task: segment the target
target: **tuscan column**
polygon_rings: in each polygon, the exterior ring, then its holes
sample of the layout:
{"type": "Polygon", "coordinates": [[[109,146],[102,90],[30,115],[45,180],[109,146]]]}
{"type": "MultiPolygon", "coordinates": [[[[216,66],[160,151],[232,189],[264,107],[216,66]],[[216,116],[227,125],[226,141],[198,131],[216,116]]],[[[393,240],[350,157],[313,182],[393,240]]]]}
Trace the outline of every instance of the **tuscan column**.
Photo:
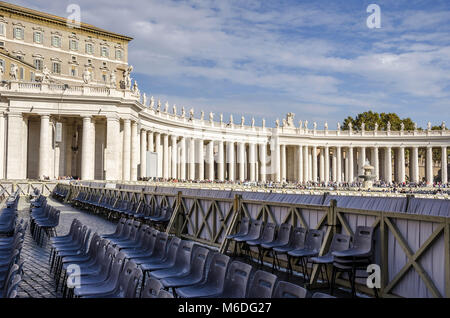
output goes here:
{"type": "Polygon", "coordinates": [[[412,169],[412,179],[411,177],[412,182],[417,183],[419,182],[419,165],[418,158],[419,160],[418,150],[419,150],[417,146],[413,146],[415,147],[412,147],[411,161],[412,169]]]}
{"type": "Polygon", "coordinates": [[[197,152],[198,172],[198,179],[199,181],[203,181],[204,179],[204,148],[203,150],[204,143],[203,139],[198,139],[197,142],[197,152]]]}
{"type": "Polygon", "coordinates": [[[158,133],[155,133],[155,151],[157,154],[157,176],[158,178],[162,178],[162,169],[163,163],[162,165],[163,158],[161,150],[161,135],[158,131],[158,133]]]}
{"type": "Polygon", "coordinates": [[[318,181],[317,158],[317,146],[313,146],[312,149],[312,180],[313,182],[317,182],[318,181]]]}
{"type": "Polygon", "coordinates": [[[337,152],[336,148],[334,148],[332,156],[332,182],[337,182],[337,152]]]}
{"type": "Polygon", "coordinates": [[[21,113],[8,113],[7,143],[6,176],[7,179],[25,179],[24,172],[22,166],[22,161],[26,159],[23,157],[23,152],[22,145],[19,141],[23,140],[23,117],[21,113]]]}
{"type": "Polygon", "coordinates": [[[350,183],[354,181],[354,157],[353,155],[354,153],[353,148],[354,150],[353,146],[350,146],[348,149],[348,178],[350,183]]]}
{"type": "Polygon", "coordinates": [[[92,124],[92,120],[90,116],[84,116],[83,119],[82,149],[81,166],[81,180],[94,180],[94,167],[93,162],[94,164],[95,138],[95,125],[92,124]]]}
{"type": "Polygon", "coordinates": [[[266,143],[262,143],[260,146],[260,179],[263,183],[267,181],[266,165],[267,165],[266,159],[267,151],[267,147],[266,143]]]}
{"type": "Polygon", "coordinates": [[[377,182],[380,178],[379,160],[379,150],[378,146],[374,146],[372,149],[372,158],[374,169],[374,173],[376,177],[375,181],[376,180],[377,182]]]}
{"type": "Polygon", "coordinates": [[[213,181],[215,180],[214,165],[214,142],[212,139],[208,144],[206,149],[207,153],[207,159],[208,169],[207,167],[208,174],[207,179],[213,181]]]}
{"type": "Polygon", "coordinates": [[[137,181],[137,169],[138,153],[139,145],[138,137],[137,124],[134,120],[131,124],[131,177],[130,175],[131,181],[137,181]]]}
{"type": "Polygon", "coordinates": [[[40,136],[39,159],[39,177],[43,179],[43,176],[50,176],[49,167],[49,160],[48,156],[51,150],[50,150],[49,121],[50,115],[41,115],[40,132],[40,136]]]}
{"type": "Polygon", "coordinates": [[[255,182],[256,180],[256,144],[252,143],[249,143],[249,163],[250,169],[249,174],[249,178],[251,182],[255,182]]]}
{"type": "Polygon", "coordinates": [[[182,180],[186,180],[186,141],[184,136],[180,137],[180,179],[182,180]]]}
{"type": "Polygon", "coordinates": [[[141,129],[141,133],[140,152],[141,157],[140,160],[140,177],[142,178],[146,178],[147,176],[146,166],[147,160],[147,131],[143,129],[141,129]]]}
{"type": "Polygon", "coordinates": [[[296,168],[297,166],[297,182],[301,183],[303,180],[303,161],[304,163],[303,154],[303,146],[299,145],[301,146],[297,146],[297,163],[296,168]]]}
{"type": "Polygon", "coordinates": [[[172,135],[171,138],[171,154],[172,152],[171,159],[171,177],[175,179],[177,179],[178,178],[177,173],[177,159],[178,155],[177,142],[177,136],[172,135]]]}
{"type": "Polygon", "coordinates": [[[218,143],[217,165],[218,172],[217,173],[218,179],[220,182],[224,181],[224,144],[223,140],[219,140],[218,143]]]}
{"type": "Polygon", "coordinates": [[[320,148],[320,153],[319,157],[320,161],[319,166],[320,164],[319,171],[319,180],[320,182],[324,182],[325,180],[325,162],[324,155],[325,157],[325,152],[323,147],[320,148]]]}
{"type": "Polygon", "coordinates": [[[235,165],[235,155],[234,142],[227,141],[227,152],[228,172],[228,180],[230,181],[234,181],[235,179],[234,167],[235,165]]]}
{"type": "Polygon", "coordinates": [[[286,145],[283,144],[279,147],[281,147],[280,151],[281,151],[280,155],[281,165],[281,180],[282,182],[286,182],[287,181],[286,168],[286,145]]]}
{"type": "Polygon", "coordinates": [[[329,146],[327,146],[323,149],[325,150],[324,154],[324,158],[325,162],[324,169],[325,169],[324,174],[325,182],[327,182],[327,184],[330,180],[330,163],[329,146]]]}
{"type": "Polygon", "coordinates": [[[239,181],[243,182],[244,180],[245,182],[245,172],[244,168],[245,164],[245,143],[241,142],[239,143],[238,144],[238,156],[239,174],[239,181]]]}
{"type": "Polygon", "coordinates": [[[367,159],[366,152],[366,147],[360,147],[359,170],[358,172],[360,176],[364,174],[364,171],[363,166],[365,165],[366,157],[367,159]]]}
{"type": "Polygon", "coordinates": [[[5,163],[4,159],[5,157],[5,120],[4,113],[0,111],[0,180],[5,179],[4,169],[5,163]]]}
{"type": "MultiPolygon", "coordinates": [[[[130,146],[131,138],[131,123],[130,119],[124,119],[124,123],[123,144],[123,163],[122,167],[123,173],[123,180],[126,181],[130,181],[131,172],[130,170],[131,164],[131,144],[130,146]]],[[[84,131],[83,134],[84,136],[84,131]]]]}
{"type": "Polygon", "coordinates": [[[120,134],[120,122],[119,118],[115,117],[107,117],[106,122],[107,138],[106,142],[105,157],[105,179],[110,181],[122,179],[119,175],[119,165],[120,161],[117,155],[119,152],[119,144],[118,142],[120,134]]]}
{"type": "Polygon", "coordinates": [[[427,183],[428,185],[432,185],[434,181],[433,175],[433,171],[432,152],[432,148],[431,146],[427,146],[426,159],[426,165],[427,183]]]}
{"type": "Polygon", "coordinates": [[[308,146],[304,146],[303,149],[303,180],[306,184],[309,180],[310,182],[309,165],[309,148],[308,146]]]}
{"type": "Polygon", "coordinates": [[[441,162],[441,177],[442,183],[447,183],[448,181],[448,174],[447,170],[448,166],[447,161],[447,147],[445,146],[442,147],[441,162]]]}
{"type": "Polygon", "coordinates": [[[386,147],[385,152],[385,160],[386,168],[385,166],[386,176],[386,180],[384,180],[388,183],[392,183],[392,155],[391,151],[392,151],[391,147],[386,147]]]}
{"type": "Polygon", "coordinates": [[[195,152],[195,139],[191,137],[189,142],[189,179],[193,181],[194,179],[195,181],[195,152]]]}
{"type": "Polygon", "coordinates": [[[168,135],[167,133],[163,135],[163,178],[167,180],[168,178],[169,180],[169,142],[168,135]]]}
{"type": "Polygon", "coordinates": [[[399,147],[399,182],[403,183],[406,181],[405,168],[405,150],[404,146],[400,146],[402,147],[399,147]]]}
{"type": "Polygon", "coordinates": [[[337,147],[336,148],[336,155],[337,165],[336,178],[336,182],[340,183],[341,181],[342,183],[342,150],[340,146],[339,146],[337,147]]]}
{"type": "Polygon", "coordinates": [[[153,141],[154,135],[152,131],[147,131],[147,138],[148,142],[147,144],[147,148],[149,152],[155,152],[154,145],[154,139],[153,141]]]}
{"type": "Polygon", "coordinates": [[[281,162],[280,146],[278,141],[278,137],[275,137],[271,142],[271,157],[272,155],[271,161],[272,163],[271,168],[271,172],[273,180],[271,181],[277,182],[281,182],[281,177],[280,160],[281,162]]]}

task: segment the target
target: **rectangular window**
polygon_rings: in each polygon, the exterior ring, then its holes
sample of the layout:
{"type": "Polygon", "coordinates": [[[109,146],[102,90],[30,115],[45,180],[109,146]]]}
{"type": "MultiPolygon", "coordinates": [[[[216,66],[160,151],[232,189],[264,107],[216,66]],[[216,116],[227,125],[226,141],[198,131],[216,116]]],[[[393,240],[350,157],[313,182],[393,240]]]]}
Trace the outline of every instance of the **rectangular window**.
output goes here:
{"type": "Polygon", "coordinates": [[[40,32],[34,32],[34,42],[38,44],[42,44],[43,40],[42,42],[42,33],[40,32]]]}
{"type": "Polygon", "coordinates": [[[122,53],[122,50],[118,49],[116,51],[116,59],[121,60],[122,60],[122,55],[123,57],[122,53]]]}
{"type": "Polygon", "coordinates": [[[24,69],[25,68],[21,67],[19,69],[19,79],[22,80],[24,79],[24,69]]]}
{"type": "Polygon", "coordinates": [[[107,47],[103,46],[102,48],[101,46],[101,56],[104,57],[109,57],[109,51],[107,47]]]}
{"type": "Polygon", "coordinates": [[[58,36],[52,36],[52,46],[60,48],[58,47],[61,47],[61,38],[58,36]]]}
{"type": "Polygon", "coordinates": [[[24,38],[24,32],[23,28],[17,27],[15,27],[14,30],[14,38],[16,39],[23,40],[24,38]]]}
{"type": "Polygon", "coordinates": [[[43,61],[40,59],[35,59],[34,61],[34,65],[36,69],[42,71],[43,69],[43,61]]]}
{"type": "Polygon", "coordinates": [[[86,53],[89,54],[93,54],[94,50],[93,45],[94,44],[88,43],[86,45],[86,53]]]}
{"type": "Polygon", "coordinates": [[[17,58],[18,59],[22,61],[24,60],[24,57],[20,55],[18,55],[17,58]]]}
{"type": "Polygon", "coordinates": [[[78,41],[74,40],[70,40],[69,42],[69,46],[70,50],[74,50],[77,51],[78,49],[78,41]]]}
{"type": "Polygon", "coordinates": [[[71,71],[71,76],[76,77],[77,75],[77,73],[76,68],[72,68],[71,71]]]}
{"type": "Polygon", "coordinates": [[[61,64],[56,62],[53,62],[52,65],[52,72],[56,74],[61,74],[61,64]]]}
{"type": "Polygon", "coordinates": [[[31,82],[35,82],[36,81],[35,77],[35,73],[34,72],[30,72],[30,78],[31,82]]]}
{"type": "Polygon", "coordinates": [[[0,36],[5,36],[5,32],[6,34],[5,29],[6,31],[5,25],[4,23],[0,23],[0,36]]]}

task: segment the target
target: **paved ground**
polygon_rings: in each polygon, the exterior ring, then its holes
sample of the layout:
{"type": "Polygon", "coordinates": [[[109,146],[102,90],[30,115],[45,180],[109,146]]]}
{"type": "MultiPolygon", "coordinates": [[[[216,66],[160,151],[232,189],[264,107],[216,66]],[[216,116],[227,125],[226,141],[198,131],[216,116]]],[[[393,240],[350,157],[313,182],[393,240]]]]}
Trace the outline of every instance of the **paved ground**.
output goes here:
{"type": "MultiPolygon", "coordinates": [[[[60,292],[55,291],[54,277],[50,272],[49,256],[50,250],[49,244],[44,243],[44,247],[40,247],[32,238],[29,230],[27,230],[21,256],[24,261],[24,276],[19,286],[18,297],[23,298],[53,298],[62,296],[60,292]]],[[[67,234],[73,219],[78,218],[82,223],[87,225],[92,229],[93,233],[96,231],[100,234],[104,234],[114,232],[116,225],[100,217],[83,212],[72,208],[71,206],[62,204],[52,199],[48,199],[49,203],[58,208],[61,212],[59,225],[56,230],[58,236],[67,234]]],[[[22,197],[19,203],[19,217],[29,220],[29,203],[27,199],[22,197]]]]}

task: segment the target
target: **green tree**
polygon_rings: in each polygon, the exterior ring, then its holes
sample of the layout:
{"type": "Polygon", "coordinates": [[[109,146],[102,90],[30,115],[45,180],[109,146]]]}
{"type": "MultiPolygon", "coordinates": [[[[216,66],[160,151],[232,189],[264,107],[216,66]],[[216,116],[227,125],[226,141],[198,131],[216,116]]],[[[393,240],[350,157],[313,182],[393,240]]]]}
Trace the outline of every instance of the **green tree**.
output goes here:
{"type": "Polygon", "coordinates": [[[403,123],[405,127],[405,130],[414,130],[414,123],[409,117],[402,119],[395,113],[380,113],[369,111],[358,114],[355,118],[349,116],[343,121],[342,130],[349,130],[349,125],[351,122],[353,130],[360,131],[363,123],[365,124],[365,130],[374,130],[377,123],[378,125],[378,130],[387,130],[388,122],[391,124],[391,131],[397,131],[401,130],[401,124],[403,123]]]}

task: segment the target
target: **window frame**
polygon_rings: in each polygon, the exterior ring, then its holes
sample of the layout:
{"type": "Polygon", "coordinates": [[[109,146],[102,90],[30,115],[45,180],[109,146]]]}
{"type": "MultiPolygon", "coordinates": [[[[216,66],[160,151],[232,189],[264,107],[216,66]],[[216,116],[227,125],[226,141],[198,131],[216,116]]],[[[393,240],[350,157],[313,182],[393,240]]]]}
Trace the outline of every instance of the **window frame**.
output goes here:
{"type": "Polygon", "coordinates": [[[43,44],[43,32],[41,31],[34,31],[33,34],[33,42],[37,44],[43,44]],[[40,41],[36,41],[36,36],[38,33],[40,37],[40,41]]]}
{"type": "Polygon", "coordinates": [[[61,63],[59,62],[53,61],[52,64],[52,73],[55,74],[56,74],[60,75],[61,73],[61,63]],[[55,65],[58,65],[58,70],[56,73],[55,70],[55,65]]]}
{"type": "Polygon", "coordinates": [[[13,29],[13,38],[19,40],[24,40],[24,28],[19,26],[15,26],[13,29]],[[17,31],[20,30],[20,32],[21,38],[17,37],[17,32],[15,31],[17,31]]]}
{"type": "Polygon", "coordinates": [[[85,50],[86,54],[93,55],[95,50],[94,45],[91,43],[86,43],[85,48],[85,50]],[[88,47],[92,48],[91,49],[89,52],[88,47]]]}
{"type": "Polygon", "coordinates": [[[62,46],[61,36],[57,35],[52,35],[51,39],[51,43],[52,47],[61,48],[62,46]],[[55,45],[54,39],[58,39],[58,45],[55,45]]]}
{"type": "Polygon", "coordinates": [[[100,52],[100,56],[105,58],[109,58],[109,48],[107,46],[103,45],[102,47],[101,45],[100,52]],[[105,51],[105,55],[103,54],[105,51]]]}

